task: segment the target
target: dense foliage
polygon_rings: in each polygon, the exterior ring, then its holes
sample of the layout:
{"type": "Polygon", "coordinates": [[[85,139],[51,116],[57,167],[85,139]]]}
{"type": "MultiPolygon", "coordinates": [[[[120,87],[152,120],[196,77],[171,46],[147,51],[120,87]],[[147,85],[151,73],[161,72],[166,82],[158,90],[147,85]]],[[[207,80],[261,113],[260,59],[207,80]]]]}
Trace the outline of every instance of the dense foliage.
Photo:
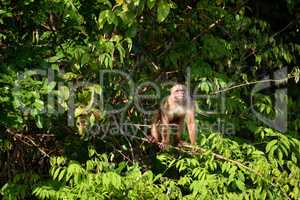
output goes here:
{"type": "Polygon", "coordinates": [[[298,83],[300,75],[300,27],[299,2],[291,0],[286,1],[208,0],[195,1],[163,0],[49,0],[1,0],[0,6],[0,198],[7,199],[300,199],[300,104],[298,83]],[[152,114],[174,82],[185,82],[191,90],[197,106],[197,117],[198,131],[197,146],[171,147],[162,151],[145,139],[152,114]]]}

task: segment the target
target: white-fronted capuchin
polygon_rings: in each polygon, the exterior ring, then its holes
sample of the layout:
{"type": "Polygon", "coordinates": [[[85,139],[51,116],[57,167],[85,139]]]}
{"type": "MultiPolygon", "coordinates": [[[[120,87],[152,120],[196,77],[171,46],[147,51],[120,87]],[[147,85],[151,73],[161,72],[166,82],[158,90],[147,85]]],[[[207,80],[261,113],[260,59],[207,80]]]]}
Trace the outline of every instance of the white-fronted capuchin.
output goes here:
{"type": "Polygon", "coordinates": [[[186,120],[188,130],[189,138],[192,145],[196,144],[196,139],[195,110],[194,105],[191,98],[187,92],[187,88],[181,84],[177,84],[172,87],[170,91],[170,95],[165,99],[161,105],[159,110],[154,117],[153,122],[151,126],[151,135],[154,141],[160,143],[160,148],[165,148],[170,142],[170,129],[169,131],[171,125],[177,125],[176,133],[174,136],[174,145],[181,145],[182,143],[181,135],[183,131],[185,122],[186,120]]]}

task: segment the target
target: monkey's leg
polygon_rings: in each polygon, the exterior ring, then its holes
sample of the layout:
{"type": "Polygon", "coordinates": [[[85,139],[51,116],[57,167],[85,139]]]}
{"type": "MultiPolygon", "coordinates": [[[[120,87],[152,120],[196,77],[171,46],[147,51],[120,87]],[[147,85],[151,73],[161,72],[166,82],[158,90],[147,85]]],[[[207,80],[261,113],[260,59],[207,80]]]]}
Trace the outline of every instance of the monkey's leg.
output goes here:
{"type": "Polygon", "coordinates": [[[162,140],[160,146],[162,149],[166,147],[169,143],[169,127],[168,125],[169,121],[166,117],[162,117],[162,125],[163,123],[162,130],[162,140]]]}
{"type": "Polygon", "coordinates": [[[151,126],[151,133],[152,139],[150,140],[155,140],[150,142],[159,142],[160,136],[159,130],[158,129],[158,125],[155,123],[154,122],[151,126]]]}
{"type": "Polygon", "coordinates": [[[162,148],[162,149],[166,147],[169,143],[169,135],[168,128],[170,128],[166,125],[163,126],[166,126],[162,128],[162,142],[161,140],[160,148],[162,148]]]}
{"type": "Polygon", "coordinates": [[[194,111],[187,113],[188,117],[187,120],[187,124],[189,136],[191,144],[194,145],[196,144],[196,125],[195,120],[194,111]]]}
{"type": "Polygon", "coordinates": [[[175,137],[175,145],[181,146],[183,142],[181,138],[181,135],[183,131],[184,127],[184,118],[183,118],[179,120],[177,129],[175,137]]]}

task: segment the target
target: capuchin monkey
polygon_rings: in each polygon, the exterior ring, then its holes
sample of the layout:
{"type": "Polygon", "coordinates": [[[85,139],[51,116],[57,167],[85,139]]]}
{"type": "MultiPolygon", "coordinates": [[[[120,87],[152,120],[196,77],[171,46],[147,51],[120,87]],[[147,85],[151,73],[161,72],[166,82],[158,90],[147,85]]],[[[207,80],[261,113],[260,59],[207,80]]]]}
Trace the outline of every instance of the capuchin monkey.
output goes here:
{"type": "Polygon", "coordinates": [[[166,98],[161,105],[159,110],[154,117],[153,122],[151,126],[151,135],[154,142],[160,143],[159,146],[162,149],[166,147],[170,142],[170,126],[176,125],[177,127],[176,133],[174,136],[174,144],[179,146],[183,144],[183,142],[181,139],[181,135],[183,131],[185,120],[188,128],[189,138],[191,143],[193,146],[196,142],[195,110],[194,105],[191,98],[187,93],[187,88],[183,85],[177,84],[172,87],[170,91],[170,95],[166,97],[166,98]]]}

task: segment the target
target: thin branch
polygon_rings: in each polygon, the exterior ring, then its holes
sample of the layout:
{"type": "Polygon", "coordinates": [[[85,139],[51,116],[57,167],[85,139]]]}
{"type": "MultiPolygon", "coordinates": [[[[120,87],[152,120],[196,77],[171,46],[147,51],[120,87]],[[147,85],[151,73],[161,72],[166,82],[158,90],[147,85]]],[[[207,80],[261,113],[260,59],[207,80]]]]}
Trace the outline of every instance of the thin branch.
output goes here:
{"type": "Polygon", "coordinates": [[[216,20],[216,21],[209,25],[207,29],[204,30],[200,33],[194,37],[193,36],[192,41],[194,41],[198,39],[202,34],[203,36],[203,33],[205,33],[209,31],[221,22],[222,18],[222,17],[216,20]]]}
{"type": "Polygon", "coordinates": [[[119,154],[129,162],[131,163],[135,163],[133,161],[120,150],[119,149],[115,149],[119,154]]]}
{"type": "Polygon", "coordinates": [[[280,82],[287,81],[289,79],[294,77],[295,76],[291,76],[286,78],[280,79],[268,79],[257,81],[250,82],[244,83],[237,85],[227,88],[223,89],[210,93],[210,95],[213,95],[224,92],[234,89],[245,86],[249,85],[258,84],[256,83],[272,82],[280,82]]]}
{"type": "MultiPolygon", "coordinates": [[[[150,129],[151,125],[145,124],[141,124],[127,123],[122,123],[122,125],[130,125],[138,127],[136,128],[143,127],[149,127],[150,129]]],[[[158,124],[161,126],[171,126],[178,127],[178,125],[176,124],[158,124]]]]}
{"type": "Polygon", "coordinates": [[[48,154],[41,148],[29,137],[25,135],[15,133],[13,130],[8,128],[7,130],[7,134],[8,133],[14,137],[12,138],[15,138],[22,142],[23,143],[27,145],[36,147],[44,156],[49,158],[51,156],[48,154]],[[31,143],[29,143],[21,138],[24,138],[30,142],[31,143]]]}
{"type": "MultiPolygon", "coordinates": [[[[127,141],[129,145],[132,158],[132,160],[135,160],[135,158],[132,145],[130,141],[127,136],[125,136],[125,140],[127,141]]],[[[124,132],[122,128],[119,128],[119,130],[120,130],[122,134],[127,135],[125,134],[124,133],[124,132]]],[[[118,124],[115,118],[114,119],[115,123],[118,124]]]]}
{"type": "Polygon", "coordinates": [[[292,20],[291,22],[290,22],[282,29],[275,33],[270,37],[274,38],[275,37],[287,29],[293,22],[292,20]]]}
{"type": "MultiPolygon", "coordinates": [[[[238,161],[230,159],[230,158],[225,157],[222,155],[212,152],[211,153],[215,159],[226,161],[229,162],[230,162],[238,166],[254,173],[257,175],[262,176],[260,173],[253,169],[238,161]]],[[[208,152],[208,150],[206,149],[204,149],[198,146],[192,146],[188,144],[183,144],[182,147],[183,147],[194,150],[192,151],[194,152],[196,149],[196,153],[199,153],[202,154],[208,152]]],[[[181,148],[172,146],[172,148],[173,148],[180,151],[185,151],[181,148]]],[[[195,153],[191,153],[189,153],[194,155],[195,153]]]]}

